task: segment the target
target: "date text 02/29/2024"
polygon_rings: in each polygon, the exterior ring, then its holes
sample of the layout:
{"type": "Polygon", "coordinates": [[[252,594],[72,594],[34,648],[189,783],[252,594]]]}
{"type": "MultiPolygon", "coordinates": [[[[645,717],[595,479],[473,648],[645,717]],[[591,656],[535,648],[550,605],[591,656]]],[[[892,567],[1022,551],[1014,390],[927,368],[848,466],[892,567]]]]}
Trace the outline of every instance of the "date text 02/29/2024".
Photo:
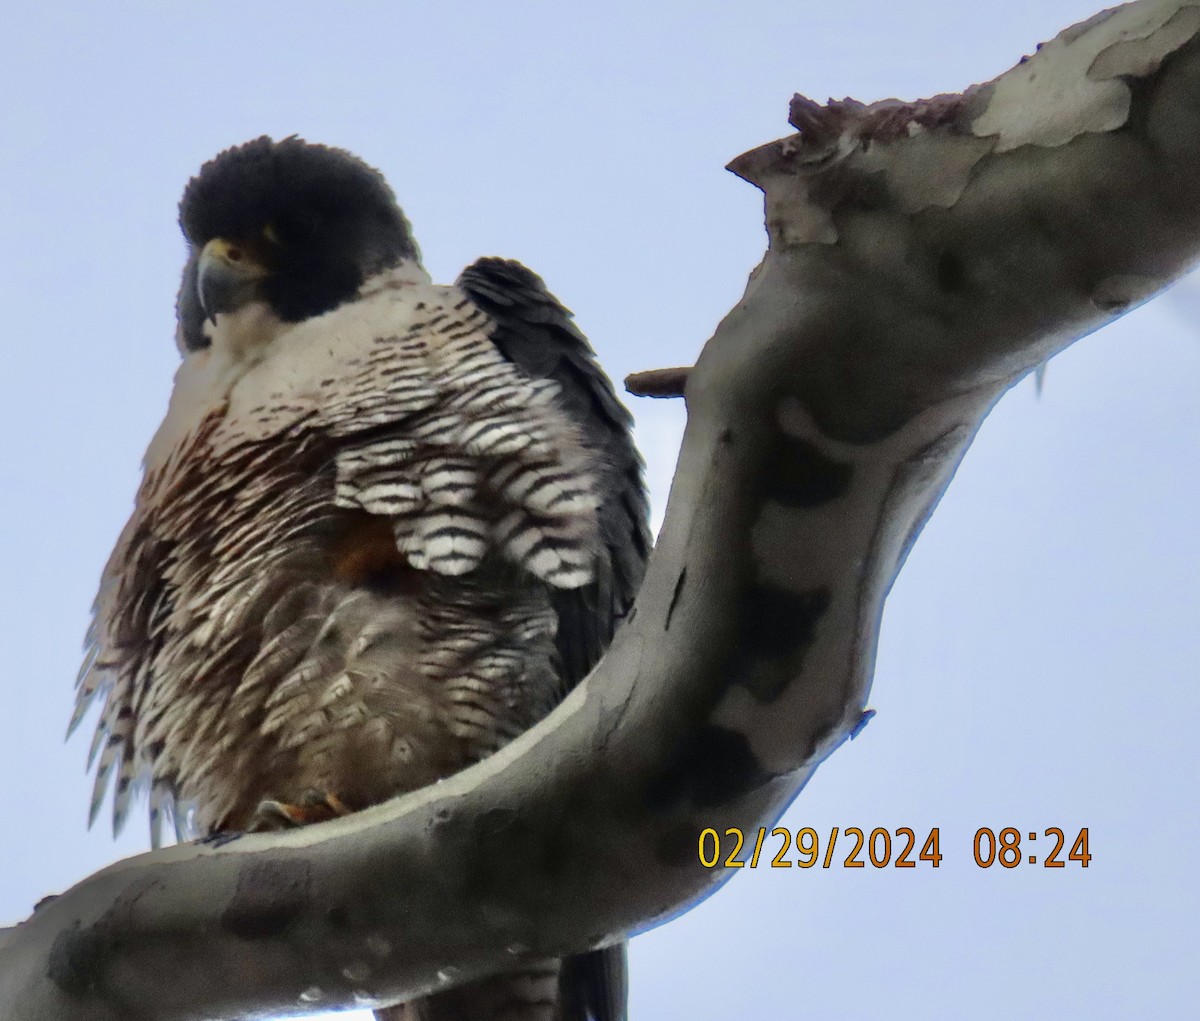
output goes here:
{"type": "MultiPolygon", "coordinates": [[[[699,833],[698,858],[704,868],[757,868],[761,862],[773,868],[845,867],[852,868],[876,867],[915,868],[922,865],[938,869],[942,860],[940,828],[931,828],[922,842],[912,828],[900,827],[893,832],[879,826],[868,833],[859,827],[832,828],[822,846],[821,834],[809,826],[793,832],[780,826],[769,831],[762,827],[747,834],[735,827],[720,832],[710,826],[699,833]]],[[[1072,841],[1061,828],[1051,827],[1039,832],[1006,827],[996,831],[985,826],[974,833],[973,860],[981,869],[998,865],[1009,870],[1020,865],[1040,865],[1047,868],[1087,867],[1092,857],[1088,848],[1088,827],[1081,828],[1072,841]],[[1050,849],[1046,855],[1038,852],[1044,847],[1050,849]],[[1040,835],[1043,842],[1034,846],[1040,835]]]]}

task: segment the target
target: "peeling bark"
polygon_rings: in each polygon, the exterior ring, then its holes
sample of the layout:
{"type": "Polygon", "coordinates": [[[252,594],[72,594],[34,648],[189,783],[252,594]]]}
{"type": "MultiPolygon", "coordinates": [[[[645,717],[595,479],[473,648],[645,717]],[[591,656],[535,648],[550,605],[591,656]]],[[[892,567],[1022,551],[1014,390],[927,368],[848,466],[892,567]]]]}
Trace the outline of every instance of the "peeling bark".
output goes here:
{"type": "Polygon", "coordinates": [[[821,763],[863,720],[883,602],[901,564],[988,410],[1006,388],[1056,351],[1145,300],[1182,273],[1200,252],[1200,7],[1175,0],[1142,0],[1070,29],[994,82],[920,103],[792,102],[794,134],[739,157],[730,168],[765,191],[770,248],[737,307],[725,318],[685,382],[689,421],[664,528],[633,617],[593,675],[547,720],[487,761],[440,784],[354,816],[298,831],[169,849],[118,863],[41,905],[27,922],[0,933],[0,1015],[24,1020],[228,1017],[380,1004],[464,980],[522,959],[578,952],[659,923],[712,891],[729,873],[700,867],[695,844],[703,826],[755,828],[775,820],[821,763]]]}

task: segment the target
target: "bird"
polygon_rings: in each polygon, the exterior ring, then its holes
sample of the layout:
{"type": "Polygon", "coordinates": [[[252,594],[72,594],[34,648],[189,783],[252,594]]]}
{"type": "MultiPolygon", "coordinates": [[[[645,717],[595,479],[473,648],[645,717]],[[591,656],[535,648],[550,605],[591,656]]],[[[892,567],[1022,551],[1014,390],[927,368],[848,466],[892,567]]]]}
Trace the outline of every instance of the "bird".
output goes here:
{"type": "MultiPolygon", "coordinates": [[[[120,831],[135,795],[148,792],[153,845],[173,826],[177,840],[320,823],[427,785],[481,760],[545,716],[595,665],[633,604],[651,546],[643,463],[632,438],[632,420],[574,318],[535,274],[517,261],[485,256],[467,267],[453,285],[432,284],[405,215],[382,174],[343,148],[264,136],[225,150],[204,164],[184,189],[178,216],[188,253],[176,302],[178,366],[166,414],[147,450],[132,513],[103,571],[80,671],[72,730],[95,702],[101,705],[88,765],[97,762],[91,820],[113,787],[113,831],[120,831]]],[[[620,944],[565,959],[539,961],[378,1012],[381,1021],[614,1021],[626,1017],[625,947],[620,944]]]]}

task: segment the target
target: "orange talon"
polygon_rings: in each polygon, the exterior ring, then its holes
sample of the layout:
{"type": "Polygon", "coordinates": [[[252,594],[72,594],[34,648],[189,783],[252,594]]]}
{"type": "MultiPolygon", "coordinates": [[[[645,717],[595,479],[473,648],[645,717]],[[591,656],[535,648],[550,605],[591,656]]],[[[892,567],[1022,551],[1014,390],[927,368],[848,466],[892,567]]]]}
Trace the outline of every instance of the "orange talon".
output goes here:
{"type": "Polygon", "coordinates": [[[250,827],[250,831],[261,831],[302,826],[325,821],[351,814],[352,810],[336,795],[311,788],[304,793],[298,803],[289,803],[271,799],[264,799],[256,810],[250,827]]]}
{"type": "Polygon", "coordinates": [[[353,810],[348,807],[337,795],[330,793],[324,796],[324,803],[336,818],[352,814],[353,810]]]}

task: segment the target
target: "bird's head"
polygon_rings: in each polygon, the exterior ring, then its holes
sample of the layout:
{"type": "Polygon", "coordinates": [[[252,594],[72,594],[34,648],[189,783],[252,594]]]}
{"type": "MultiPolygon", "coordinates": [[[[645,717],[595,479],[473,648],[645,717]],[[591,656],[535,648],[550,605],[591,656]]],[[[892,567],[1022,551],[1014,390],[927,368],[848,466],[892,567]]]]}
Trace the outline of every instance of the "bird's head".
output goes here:
{"type": "Polygon", "coordinates": [[[203,166],[187,186],[180,203],[180,224],[190,248],[178,301],[181,344],[188,350],[198,350],[210,344],[204,321],[261,301],[281,322],[294,323],[325,313],[351,299],[368,278],[403,261],[420,258],[408,223],[382,175],[346,151],[290,137],[277,142],[265,136],[224,151],[203,166]]]}

